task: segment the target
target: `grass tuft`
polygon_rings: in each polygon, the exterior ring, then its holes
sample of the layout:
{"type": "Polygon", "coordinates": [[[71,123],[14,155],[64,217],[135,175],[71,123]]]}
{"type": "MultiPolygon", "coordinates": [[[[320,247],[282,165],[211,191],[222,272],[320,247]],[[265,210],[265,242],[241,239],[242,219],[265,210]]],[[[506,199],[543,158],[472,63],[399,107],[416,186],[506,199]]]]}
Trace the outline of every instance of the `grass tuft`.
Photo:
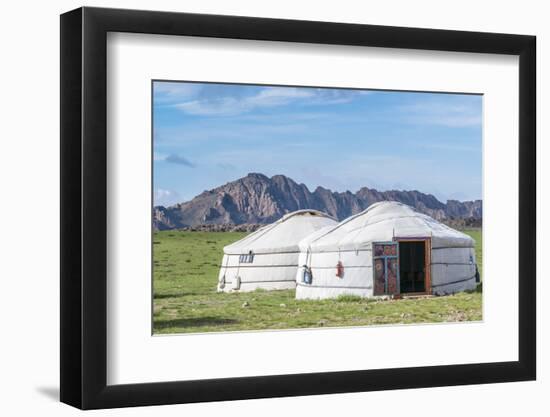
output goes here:
{"type": "Polygon", "coordinates": [[[365,299],[357,295],[349,294],[342,294],[337,297],[337,301],[340,302],[360,302],[364,300],[365,299]]]}

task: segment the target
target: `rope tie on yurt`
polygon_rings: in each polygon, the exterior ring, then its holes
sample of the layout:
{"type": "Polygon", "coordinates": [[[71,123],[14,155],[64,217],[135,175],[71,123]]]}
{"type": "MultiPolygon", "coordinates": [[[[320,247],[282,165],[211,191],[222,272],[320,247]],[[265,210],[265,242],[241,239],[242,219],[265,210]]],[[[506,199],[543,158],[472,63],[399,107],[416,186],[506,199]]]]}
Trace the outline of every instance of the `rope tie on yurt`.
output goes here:
{"type": "MultiPolygon", "coordinates": [[[[350,239],[351,243],[352,243],[354,248],[355,254],[357,257],[359,254],[360,248],[360,244],[357,244],[356,241],[357,238],[366,226],[368,226],[368,219],[365,218],[361,225],[362,226],[360,226],[353,230],[351,230],[355,232],[352,239],[350,239]]],[[[371,209],[372,205],[371,206],[361,213],[360,213],[356,215],[352,217],[355,217],[361,215],[367,212],[371,209]]]]}
{"type": "Polygon", "coordinates": [[[311,284],[312,282],[311,261],[311,255],[312,251],[310,246],[308,246],[306,253],[306,258],[302,273],[302,282],[303,282],[307,284],[311,284]]]}
{"type": "Polygon", "coordinates": [[[233,283],[233,289],[240,289],[241,281],[239,273],[240,272],[241,256],[243,255],[239,255],[239,260],[237,268],[235,277],[233,283]]]}
{"type": "Polygon", "coordinates": [[[226,255],[226,257],[225,266],[223,266],[224,270],[224,272],[219,284],[219,287],[222,289],[226,288],[225,287],[226,281],[226,277],[227,269],[229,261],[229,255],[226,255]]]}
{"type": "Polygon", "coordinates": [[[343,279],[344,271],[344,267],[342,262],[341,261],[341,249],[339,245],[338,250],[338,261],[336,267],[336,276],[341,279],[342,277],[343,279]]]}
{"type": "MultiPolygon", "coordinates": [[[[366,220],[365,219],[362,226],[356,229],[356,232],[351,240],[352,245],[353,244],[355,251],[356,257],[359,253],[359,247],[356,243],[356,239],[359,235],[365,226],[366,222],[366,220]]],[[[340,248],[339,249],[340,251],[340,248]]]]}

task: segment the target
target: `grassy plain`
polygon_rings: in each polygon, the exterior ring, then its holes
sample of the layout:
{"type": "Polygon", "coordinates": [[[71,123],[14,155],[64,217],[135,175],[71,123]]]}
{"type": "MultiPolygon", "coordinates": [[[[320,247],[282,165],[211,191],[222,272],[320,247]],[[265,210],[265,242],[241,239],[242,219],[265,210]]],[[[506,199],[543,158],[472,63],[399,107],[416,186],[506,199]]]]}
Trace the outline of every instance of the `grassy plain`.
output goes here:
{"type": "MultiPolygon", "coordinates": [[[[154,272],[153,281],[154,298],[153,307],[154,334],[304,328],[397,324],[475,321],[482,319],[482,295],[479,291],[440,297],[408,298],[400,300],[374,300],[348,296],[333,300],[294,300],[294,290],[270,291],[258,291],[246,293],[216,293],[218,273],[224,246],[243,237],[246,233],[234,232],[203,232],[163,231],[155,233],[153,245],[154,272]]],[[[480,272],[482,272],[482,237],[480,228],[463,231],[476,239],[476,257],[480,272]]]]}

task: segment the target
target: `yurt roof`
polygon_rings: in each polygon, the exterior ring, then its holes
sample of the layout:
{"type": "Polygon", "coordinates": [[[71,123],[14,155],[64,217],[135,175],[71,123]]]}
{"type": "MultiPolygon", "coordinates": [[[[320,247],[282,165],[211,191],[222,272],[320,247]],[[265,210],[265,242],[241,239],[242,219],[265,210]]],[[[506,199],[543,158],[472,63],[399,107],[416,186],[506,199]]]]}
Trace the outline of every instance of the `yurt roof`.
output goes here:
{"type": "Polygon", "coordinates": [[[245,254],[250,252],[257,253],[282,252],[291,252],[299,250],[298,244],[300,240],[323,227],[335,225],[337,224],[336,220],[327,214],[316,210],[299,210],[287,214],[277,221],[261,228],[238,241],[223,248],[226,254],[245,254]]]}
{"type": "Polygon", "coordinates": [[[416,237],[432,237],[432,247],[439,245],[445,246],[471,247],[474,243],[473,239],[467,235],[445,225],[405,204],[397,202],[380,202],[372,205],[362,212],[350,217],[334,226],[307,238],[300,242],[300,248],[322,251],[327,250],[338,250],[357,249],[369,247],[373,241],[390,241],[395,237],[409,238],[416,237]]]}

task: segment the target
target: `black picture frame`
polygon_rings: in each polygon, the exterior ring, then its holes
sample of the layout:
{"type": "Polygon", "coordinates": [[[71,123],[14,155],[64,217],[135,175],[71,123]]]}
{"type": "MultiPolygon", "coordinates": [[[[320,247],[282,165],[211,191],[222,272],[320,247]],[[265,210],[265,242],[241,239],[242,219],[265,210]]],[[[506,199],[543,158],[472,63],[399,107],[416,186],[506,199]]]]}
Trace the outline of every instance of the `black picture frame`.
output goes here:
{"type": "Polygon", "coordinates": [[[61,326],[61,401],[82,409],[89,409],[306,395],[532,380],[536,378],[536,223],[536,40],[533,36],[318,22],[227,16],[95,8],[84,7],[61,15],[61,304],[60,312],[61,326]],[[107,386],[107,325],[106,244],[107,234],[106,47],[107,32],[121,32],[327,44],[516,55],[519,59],[519,261],[521,267],[519,285],[519,361],[507,362],[264,376],[107,386]]]}

